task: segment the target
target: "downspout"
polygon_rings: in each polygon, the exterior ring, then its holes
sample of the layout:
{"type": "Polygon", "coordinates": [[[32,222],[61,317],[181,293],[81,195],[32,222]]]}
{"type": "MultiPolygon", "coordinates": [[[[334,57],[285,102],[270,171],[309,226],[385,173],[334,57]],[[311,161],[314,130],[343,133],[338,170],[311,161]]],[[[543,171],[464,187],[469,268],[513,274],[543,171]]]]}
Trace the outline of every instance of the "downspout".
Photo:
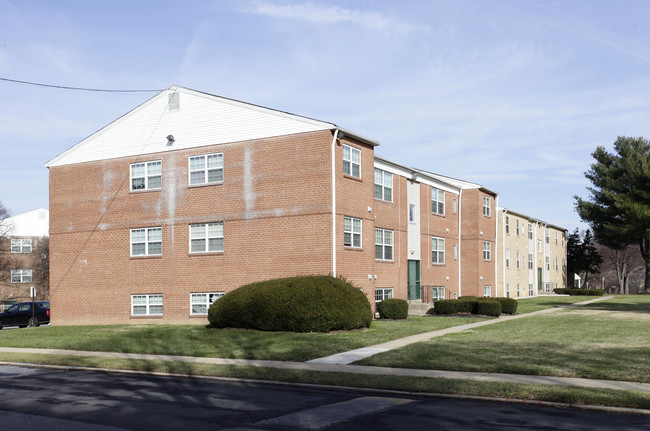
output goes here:
{"type": "Polygon", "coordinates": [[[332,244],[332,276],[337,277],[337,255],[336,251],[337,241],[337,232],[336,225],[337,227],[336,212],[336,175],[337,171],[336,166],[336,142],[338,138],[339,129],[335,129],[333,137],[331,149],[332,169],[332,244]]]}
{"type": "Polygon", "coordinates": [[[495,279],[494,278],[495,286],[495,294],[498,298],[498,242],[498,220],[499,216],[498,205],[498,193],[495,197],[495,248],[497,253],[495,253],[496,257],[494,265],[494,269],[495,279]]]}
{"type": "MultiPolygon", "coordinates": [[[[503,228],[502,232],[503,238],[502,237],[504,249],[503,254],[504,252],[503,260],[504,258],[503,272],[503,276],[502,280],[503,284],[503,297],[507,297],[506,286],[506,271],[505,262],[506,256],[505,258],[506,252],[505,234],[505,229],[506,223],[505,225],[506,216],[508,212],[508,210],[504,208],[502,224],[503,224],[503,228]]],[[[497,236],[498,234],[498,229],[497,231],[497,236]]],[[[512,259],[512,254],[511,256],[511,261],[512,259]]]]}
{"type": "Polygon", "coordinates": [[[462,281],[461,277],[462,277],[461,265],[462,255],[461,249],[462,225],[462,216],[461,218],[462,210],[462,195],[463,189],[461,188],[459,189],[458,210],[458,297],[460,298],[462,295],[462,281]]]}

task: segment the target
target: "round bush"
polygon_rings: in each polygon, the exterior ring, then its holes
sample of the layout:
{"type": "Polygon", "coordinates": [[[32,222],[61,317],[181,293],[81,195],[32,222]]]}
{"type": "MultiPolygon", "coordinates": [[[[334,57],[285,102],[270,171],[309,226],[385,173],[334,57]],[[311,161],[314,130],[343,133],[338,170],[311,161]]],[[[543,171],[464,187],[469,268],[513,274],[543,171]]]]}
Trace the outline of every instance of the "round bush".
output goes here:
{"type": "Polygon", "coordinates": [[[322,332],[336,330],[346,330],[369,327],[372,319],[372,310],[366,296],[357,288],[343,280],[329,276],[301,276],[271,280],[248,284],[228,293],[211,305],[208,312],[208,319],[212,327],[222,328],[227,327],[254,329],[265,331],[322,332]]]}
{"type": "Polygon", "coordinates": [[[377,308],[378,313],[379,311],[380,318],[385,319],[406,319],[408,316],[408,301],[401,299],[391,298],[393,299],[385,299],[378,303],[377,308]]]}

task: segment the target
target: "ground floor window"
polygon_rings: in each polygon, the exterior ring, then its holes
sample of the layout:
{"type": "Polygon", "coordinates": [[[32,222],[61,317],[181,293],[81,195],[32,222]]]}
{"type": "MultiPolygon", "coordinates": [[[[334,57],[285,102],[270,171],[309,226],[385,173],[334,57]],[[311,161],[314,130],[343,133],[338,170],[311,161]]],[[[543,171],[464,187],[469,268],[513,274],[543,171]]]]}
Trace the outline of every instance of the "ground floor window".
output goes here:
{"type": "Polygon", "coordinates": [[[528,291],[529,296],[534,296],[534,286],[533,284],[529,284],[529,293],[528,291]]]}
{"type": "Polygon", "coordinates": [[[517,287],[516,296],[519,297],[520,297],[521,292],[520,287],[520,285],[521,284],[517,283],[517,287]]]}
{"type": "Polygon", "coordinates": [[[30,269],[19,269],[15,270],[11,270],[11,282],[14,283],[28,283],[32,281],[32,270],[30,269]]]}
{"type": "Polygon", "coordinates": [[[213,292],[209,293],[190,293],[191,305],[191,315],[207,315],[209,306],[218,299],[226,294],[223,292],[213,292]]]}
{"type": "Polygon", "coordinates": [[[163,294],[147,294],[145,295],[131,295],[132,311],[132,315],[137,316],[158,316],[163,314],[163,294]]]}
{"type": "Polygon", "coordinates": [[[445,299],[445,287],[443,286],[435,286],[437,287],[432,287],[432,300],[435,301],[445,299]]]}
{"type": "Polygon", "coordinates": [[[392,299],[393,297],[393,288],[376,288],[375,291],[375,305],[376,305],[380,302],[386,299],[392,299]]]}
{"type": "Polygon", "coordinates": [[[510,296],[510,285],[508,284],[506,284],[506,297],[509,298],[510,296]]]}
{"type": "Polygon", "coordinates": [[[484,286],[484,297],[491,297],[491,286],[484,286]]]}
{"type": "Polygon", "coordinates": [[[551,283],[544,283],[545,291],[546,293],[547,291],[547,293],[551,291],[551,283]]]}

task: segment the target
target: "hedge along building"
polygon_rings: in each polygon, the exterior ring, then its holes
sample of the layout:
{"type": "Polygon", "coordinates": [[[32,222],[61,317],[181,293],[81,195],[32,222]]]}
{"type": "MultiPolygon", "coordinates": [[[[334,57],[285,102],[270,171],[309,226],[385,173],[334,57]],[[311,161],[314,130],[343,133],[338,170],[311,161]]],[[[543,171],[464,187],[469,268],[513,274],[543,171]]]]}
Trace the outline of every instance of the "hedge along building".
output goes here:
{"type": "Polygon", "coordinates": [[[227,292],[252,281],[302,274],[340,274],[363,290],[371,302],[390,296],[417,301],[428,300],[429,293],[450,298],[461,294],[481,294],[496,281],[495,260],[485,253],[485,242],[496,243],[494,216],[497,195],[478,185],[400,166],[374,156],[378,143],[333,124],[183,88],[172,86],[50,161],[50,243],[52,322],[58,324],[138,322],[142,320],[203,323],[210,303],[227,292]]]}
{"type": "Polygon", "coordinates": [[[498,238],[500,238],[498,254],[500,261],[498,265],[498,285],[500,290],[499,295],[515,298],[531,297],[551,294],[554,289],[567,287],[566,252],[566,229],[532,217],[504,208],[498,208],[498,238]]]}

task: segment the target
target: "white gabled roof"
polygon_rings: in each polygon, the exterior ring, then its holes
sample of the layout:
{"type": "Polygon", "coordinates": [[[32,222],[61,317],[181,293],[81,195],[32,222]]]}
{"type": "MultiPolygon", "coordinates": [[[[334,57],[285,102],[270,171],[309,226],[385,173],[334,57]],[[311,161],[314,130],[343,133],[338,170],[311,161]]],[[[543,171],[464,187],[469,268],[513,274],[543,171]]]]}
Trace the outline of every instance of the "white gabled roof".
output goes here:
{"type": "Polygon", "coordinates": [[[5,232],[10,237],[37,237],[48,236],[49,230],[49,210],[40,207],[39,209],[13,216],[0,221],[0,232],[5,232]]]}
{"type": "MultiPolygon", "coordinates": [[[[120,118],[85,139],[47,163],[46,167],[58,166],[70,164],[203,146],[323,130],[330,130],[339,128],[334,124],[221,97],[177,86],[171,86],[120,118]],[[174,109],[169,97],[177,97],[179,109],[174,109]],[[174,142],[170,144],[166,138],[171,134],[174,138],[174,142]]],[[[353,134],[357,138],[374,145],[379,145],[375,142],[353,134]]]]}

